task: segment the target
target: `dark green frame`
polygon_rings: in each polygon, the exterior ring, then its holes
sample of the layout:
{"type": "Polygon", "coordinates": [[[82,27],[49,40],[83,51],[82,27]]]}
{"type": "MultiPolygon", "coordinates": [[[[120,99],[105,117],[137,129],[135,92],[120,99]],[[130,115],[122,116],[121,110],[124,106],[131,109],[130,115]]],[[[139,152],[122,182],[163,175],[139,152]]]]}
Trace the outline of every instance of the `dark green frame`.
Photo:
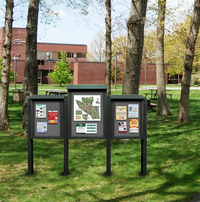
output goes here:
{"type": "Polygon", "coordinates": [[[111,116],[109,120],[111,120],[110,126],[111,124],[110,130],[112,140],[113,139],[141,139],[146,138],[147,124],[147,102],[145,97],[141,95],[111,95],[110,98],[110,116],[111,116]],[[114,114],[114,103],[116,102],[139,102],[140,104],[140,109],[139,113],[140,113],[139,117],[140,117],[139,127],[141,131],[140,134],[141,135],[137,137],[131,136],[126,136],[126,134],[122,133],[122,135],[116,137],[114,134],[114,123],[115,119],[114,114]]]}
{"type": "Polygon", "coordinates": [[[69,140],[70,139],[106,139],[107,135],[107,87],[108,89],[107,85],[67,85],[68,95],[68,126],[69,126],[67,130],[69,140]],[[103,107],[104,105],[103,111],[103,115],[102,115],[104,118],[103,125],[104,127],[103,136],[101,137],[94,135],[89,135],[91,136],[86,135],[82,135],[72,136],[71,131],[71,122],[72,124],[71,115],[72,110],[71,107],[72,106],[71,99],[72,97],[71,93],[81,92],[82,91],[85,93],[90,93],[95,91],[96,94],[98,92],[103,93],[103,107]]]}
{"type": "Polygon", "coordinates": [[[65,117],[67,113],[67,96],[61,95],[34,95],[30,97],[28,103],[29,101],[29,119],[28,121],[30,133],[31,139],[63,139],[65,134],[66,134],[66,129],[65,125],[66,123],[64,122],[66,118],[65,117]],[[36,113],[34,111],[34,102],[37,101],[41,101],[43,102],[48,101],[52,101],[53,103],[54,99],[56,101],[60,101],[61,105],[59,106],[61,107],[60,112],[60,135],[53,136],[49,136],[45,135],[44,137],[41,133],[40,137],[36,137],[34,133],[34,117],[36,117],[32,114],[36,113]]]}

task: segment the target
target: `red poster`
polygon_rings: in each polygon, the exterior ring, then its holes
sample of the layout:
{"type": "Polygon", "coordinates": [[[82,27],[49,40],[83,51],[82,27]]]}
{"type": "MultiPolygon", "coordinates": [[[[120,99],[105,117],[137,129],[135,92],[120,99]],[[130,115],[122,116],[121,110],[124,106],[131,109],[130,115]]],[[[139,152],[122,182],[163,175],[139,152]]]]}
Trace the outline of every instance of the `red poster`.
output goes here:
{"type": "Polygon", "coordinates": [[[48,111],[48,123],[51,124],[58,124],[58,111],[48,111]]]}

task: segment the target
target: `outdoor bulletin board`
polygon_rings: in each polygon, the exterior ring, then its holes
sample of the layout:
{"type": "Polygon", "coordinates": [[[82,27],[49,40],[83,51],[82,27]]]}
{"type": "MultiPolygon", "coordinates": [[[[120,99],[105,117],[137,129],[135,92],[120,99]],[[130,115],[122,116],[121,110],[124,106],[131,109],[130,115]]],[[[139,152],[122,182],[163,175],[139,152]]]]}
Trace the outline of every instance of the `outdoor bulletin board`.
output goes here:
{"type": "Polygon", "coordinates": [[[111,175],[111,139],[141,139],[141,174],[146,176],[147,148],[147,103],[146,98],[140,95],[115,95],[107,96],[107,85],[67,85],[67,96],[61,95],[35,95],[30,97],[28,103],[28,174],[33,174],[33,139],[64,139],[64,175],[68,176],[68,139],[106,139],[106,175],[111,175]]]}
{"type": "Polygon", "coordinates": [[[147,107],[146,99],[141,95],[112,95],[110,96],[111,104],[111,110],[112,130],[112,139],[142,139],[146,137],[147,113],[147,107]]]}
{"type": "Polygon", "coordinates": [[[67,85],[68,95],[68,125],[69,123],[68,132],[68,137],[74,139],[106,139],[106,131],[107,125],[106,127],[107,113],[107,86],[103,85],[96,85],[92,86],[86,85],[78,86],[80,85],[67,85]]]}
{"type": "Polygon", "coordinates": [[[51,139],[62,139],[64,135],[64,118],[65,114],[64,105],[64,96],[50,95],[34,95],[29,99],[30,111],[29,123],[31,130],[31,138],[40,139],[46,138],[51,139]]]}

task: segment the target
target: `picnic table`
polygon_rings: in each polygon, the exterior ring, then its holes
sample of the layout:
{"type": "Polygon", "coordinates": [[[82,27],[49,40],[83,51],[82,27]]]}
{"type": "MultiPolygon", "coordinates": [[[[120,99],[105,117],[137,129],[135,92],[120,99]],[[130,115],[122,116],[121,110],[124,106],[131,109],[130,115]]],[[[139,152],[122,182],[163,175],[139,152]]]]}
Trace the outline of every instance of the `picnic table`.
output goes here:
{"type": "Polygon", "coordinates": [[[46,95],[67,95],[67,91],[59,92],[61,91],[51,90],[46,90],[46,95]]]}
{"type": "MultiPolygon", "coordinates": [[[[151,97],[151,99],[157,99],[157,88],[150,88],[148,89],[152,92],[148,93],[145,93],[145,97],[147,97],[147,95],[150,95],[151,97]]],[[[172,95],[174,94],[171,93],[166,93],[166,96],[169,96],[172,100],[172,95]]],[[[166,91],[172,91],[170,89],[166,89],[166,91]]]]}
{"type": "Polygon", "coordinates": [[[147,109],[151,110],[155,110],[154,109],[157,105],[153,103],[150,102],[150,99],[147,99],[147,109]]]}

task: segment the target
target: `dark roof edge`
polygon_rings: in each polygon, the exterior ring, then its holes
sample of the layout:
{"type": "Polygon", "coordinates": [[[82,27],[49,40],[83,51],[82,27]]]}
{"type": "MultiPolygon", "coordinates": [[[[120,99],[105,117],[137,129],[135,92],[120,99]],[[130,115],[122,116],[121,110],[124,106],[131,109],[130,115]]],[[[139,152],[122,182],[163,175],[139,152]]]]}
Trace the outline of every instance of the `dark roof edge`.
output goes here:
{"type": "Polygon", "coordinates": [[[78,46],[88,46],[85,44],[76,44],[62,43],[56,43],[42,42],[37,42],[37,44],[44,44],[57,45],[65,45],[78,46]]]}

